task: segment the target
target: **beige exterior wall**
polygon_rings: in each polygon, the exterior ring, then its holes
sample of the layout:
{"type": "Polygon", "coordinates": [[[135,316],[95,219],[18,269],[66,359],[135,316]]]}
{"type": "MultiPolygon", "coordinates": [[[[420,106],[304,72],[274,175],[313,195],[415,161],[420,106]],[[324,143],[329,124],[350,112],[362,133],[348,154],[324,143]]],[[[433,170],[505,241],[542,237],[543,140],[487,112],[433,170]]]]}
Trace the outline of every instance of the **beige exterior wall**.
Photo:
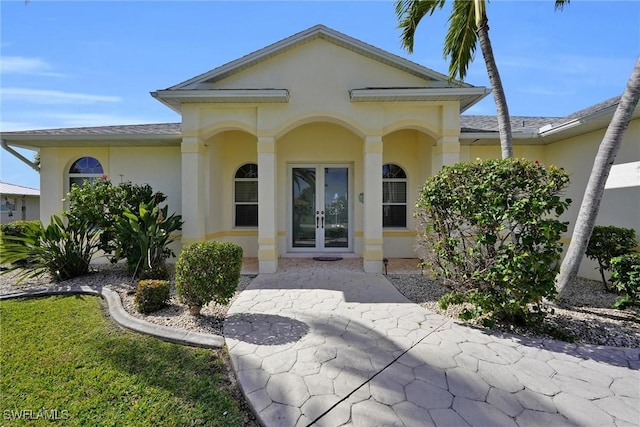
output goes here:
{"type": "MultiPolygon", "coordinates": [[[[570,175],[571,183],[565,194],[573,201],[569,210],[563,215],[562,219],[570,222],[567,238],[570,238],[592,168],[594,159],[606,129],[602,129],[587,134],[553,143],[545,147],[547,162],[566,169],[570,175]]],[[[640,187],[634,187],[605,190],[596,222],[597,225],[613,225],[621,227],[634,228],[640,239],[640,187]]],[[[621,164],[640,160],[640,119],[636,119],[630,123],[620,150],[616,157],[614,164],[621,164]]],[[[598,265],[585,257],[582,261],[579,276],[600,280],[599,273],[595,269],[598,265]]]]}
{"type": "Polygon", "coordinates": [[[124,180],[137,184],[150,184],[155,191],[163,192],[168,198],[169,210],[181,214],[180,167],[180,147],[47,147],[40,150],[42,168],[40,173],[41,205],[40,219],[47,225],[52,214],[59,215],[66,206],[63,201],[69,190],[69,183],[68,172],[71,165],[80,158],[88,156],[96,158],[102,165],[105,174],[115,185],[124,180]]]}
{"type": "Polygon", "coordinates": [[[420,191],[427,177],[431,175],[432,153],[435,143],[431,136],[415,130],[407,129],[394,132],[384,137],[383,164],[392,163],[399,165],[404,169],[407,175],[407,228],[383,228],[383,251],[386,257],[390,258],[395,257],[407,258],[415,256],[416,230],[416,224],[413,217],[414,207],[420,191]]]}
{"type": "Polygon", "coordinates": [[[206,144],[208,148],[207,158],[208,162],[208,174],[206,194],[206,239],[211,239],[234,242],[243,247],[244,256],[251,257],[257,257],[257,227],[235,227],[234,188],[234,178],[238,169],[246,163],[257,163],[256,137],[243,131],[231,130],[214,135],[206,144]]]}

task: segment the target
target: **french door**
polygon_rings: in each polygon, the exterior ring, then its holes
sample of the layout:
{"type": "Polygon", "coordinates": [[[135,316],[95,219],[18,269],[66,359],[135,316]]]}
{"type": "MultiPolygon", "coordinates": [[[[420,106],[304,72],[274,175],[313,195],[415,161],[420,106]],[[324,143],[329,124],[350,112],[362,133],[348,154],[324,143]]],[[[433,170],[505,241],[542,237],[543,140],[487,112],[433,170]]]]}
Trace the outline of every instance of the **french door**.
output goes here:
{"type": "Polygon", "coordinates": [[[338,252],[351,251],[351,215],[349,191],[350,185],[350,169],[348,165],[311,165],[306,164],[290,166],[290,177],[291,225],[289,242],[291,251],[317,251],[338,252]]]}

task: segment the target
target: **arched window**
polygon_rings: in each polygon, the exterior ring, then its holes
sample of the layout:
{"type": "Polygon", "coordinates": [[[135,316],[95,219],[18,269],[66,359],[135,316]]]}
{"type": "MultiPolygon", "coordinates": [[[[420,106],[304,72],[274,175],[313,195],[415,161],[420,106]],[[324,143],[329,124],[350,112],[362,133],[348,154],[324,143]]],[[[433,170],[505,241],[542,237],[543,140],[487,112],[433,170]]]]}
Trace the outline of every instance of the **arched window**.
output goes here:
{"type": "Polygon", "coordinates": [[[69,170],[69,190],[75,184],[82,187],[84,181],[88,180],[90,181],[94,181],[100,178],[104,175],[103,168],[99,161],[92,157],[82,157],[72,164],[69,170]]]}
{"type": "Polygon", "coordinates": [[[235,227],[257,227],[258,223],[258,168],[257,164],[249,163],[240,167],[236,172],[234,179],[234,194],[235,216],[235,227]]]}
{"type": "Polygon", "coordinates": [[[389,163],[382,166],[383,184],[383,227],[396,228],[406,228],[407,224],[407,176],[404,170],[398,165],[389,163]]]}

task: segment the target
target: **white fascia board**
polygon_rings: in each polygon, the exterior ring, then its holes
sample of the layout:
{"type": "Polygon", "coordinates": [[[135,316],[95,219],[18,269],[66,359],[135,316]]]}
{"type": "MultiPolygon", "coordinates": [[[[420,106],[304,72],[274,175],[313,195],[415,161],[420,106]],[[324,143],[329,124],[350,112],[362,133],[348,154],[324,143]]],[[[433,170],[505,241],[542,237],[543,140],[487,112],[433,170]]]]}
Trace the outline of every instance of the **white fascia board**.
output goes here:
{"type": "Polygon", "coordinates": [[[190,102],[199,102],[226,103],[230,102],[247,103],[287,103],[289,100],[289,93],[287,89],[229,89],[207,90],[192,89],[190,90],[164,90],[155,92],[155,97],[161,100],[165,100],[169,103],[173,104],[176,100],[183,103],[186,99],[190,102]]]}
{"type": "Polygon", "coordinates": [[[484,87],[470,87],[466,88],[375,88],[353,89],[349,91],[351,102],[368,102],[372,100],[385,100],[385,98],[391,101],[432,101],[439,97],[449,97],[460,98],[470,96],[486,96],[490,91],[484,87]]]}
{"type": "Polygon", "coordinates": [[[173,140],[182,138],[182,134],[117,134],[113,133],[109,134],[56,134],[57,135],[28,134],[28,131],[24,134],[15,134],[8,136],[4,136],[3,139],[13,144],[13,142],[30,141],[61,141],[106,140],[111,140],[115,141],[120,140],[143,140],[147,141],[152,140],[173,140]]]}
{"type": "Polygon", "coordinates": [[[161,97],[160,96],[158,92],[163,92],[161,91],[153,91],[155,92],[150,92],[151,96],[165,105],[177,113],[181,115],[182,111],[181,110],[181,106],[180,104],[175,102],[176,101],[170,102],[166,100],[161,97]]]}
{"type": "Polygon", "coordinates": [[[565,122],[558,124],[560,125],[554,126],[547,125],[539,129],[539,133],[542,138],[567,131],[588,123],[608,116],[612,117],[618,105],[617,103],[594,113],[565,122]]]}
{"type": "MultiPolygon", "coordinates": [[[[459,139],[463,140],[467,140],[471,139],[475,140],[492,139],[499,139],[500,135],[498,131],[489,131],[485,132],[461,132],[459,138],[459,139]]],[[[512,138],[520,140],[521,139],[536,139],[540,137],[536,129],[530,128],[522,131],[512,132],[512,138]]]]}

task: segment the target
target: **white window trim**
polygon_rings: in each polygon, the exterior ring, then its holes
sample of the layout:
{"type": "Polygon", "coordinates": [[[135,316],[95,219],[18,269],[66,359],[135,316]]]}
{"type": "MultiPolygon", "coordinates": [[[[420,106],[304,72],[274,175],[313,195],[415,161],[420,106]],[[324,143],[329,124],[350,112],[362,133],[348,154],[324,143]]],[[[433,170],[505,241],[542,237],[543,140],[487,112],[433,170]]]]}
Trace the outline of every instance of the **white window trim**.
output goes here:
{"type": "Polygon", "coordinates": [[[235,176],[242,167],[252,164],[257,166],[257,164],[249,162],[241,165],[235,170],[233,177],[233,190],[232,194],[233,200],[233,206],[232,219],[233,229],[252,230],[256,230],[259,228],[256,226],[241,226],[237,225],[236,218],[236,206],[241,205],[253,205],[258,206],[258,201],[254,202],[236,202],[236,182],[258,182],[258,178],[237,178],[235,176]]]}

